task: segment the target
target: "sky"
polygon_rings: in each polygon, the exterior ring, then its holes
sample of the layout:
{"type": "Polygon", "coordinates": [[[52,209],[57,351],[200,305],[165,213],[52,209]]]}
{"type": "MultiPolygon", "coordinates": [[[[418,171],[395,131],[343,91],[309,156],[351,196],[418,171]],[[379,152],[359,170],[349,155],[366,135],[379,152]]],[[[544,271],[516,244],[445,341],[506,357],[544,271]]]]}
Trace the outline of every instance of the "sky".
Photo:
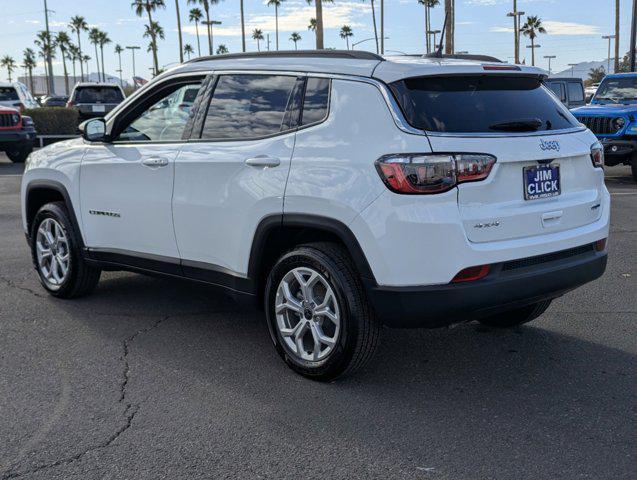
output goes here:
{"type": "MultiPolygon", "coordinates": [[[[537,40],[541,47],[536,54],[536,65],[548,68],[544,55],[557,55],[553,62],[553,72],[567,69],[569,63],[607,59],[608,42],[600,37],[614,33],[614,0],[518,0],[518,10],[541,18],[548,33],[537,40]]],[[[117,57],[113,51],[115,44],[143,46],[136,59],[136,75],[149,78],[152,65],[151,55],[145,52],[149,41],[143,37],[145,18],[136,17],[129,0],[48,0],[51,31],[65,30],[70,34],[68,23],[71,16],[83,15],[89,24],[107,32],[113,42],[105,47],[106,72],[116,77],[117,57]]],[[[512,9],[512,0],[456,0],[456,50],[495,56],[505,61],[513,58],[512,19],[505,15],[512,9]]],[[[20,65],[25,47],[33,47],[35,35],[44,28],[44,0],[0,0],[0,58],[10,54],[20,65]]],[[[385,0],[385,17],[386,53],[422,53],[424,46],[424,10],[417,0],[385,0]]],[[[345,41],[339,37],[340,26],[348,24],[354,32],[353,42],[364,40],[373,36],[372,13],[369,0],[337,0],[324,5],[325,47],[345,48],[345,41]]],[[[279,49],[294,49],[294,44],[288,39],[295,30],[302,36],[298,48],[314,48],[314,35],[307,27],[315,9],[304,0],[284,0],[279,10],[279,49]]],[[[214,28],[215,50],[222,42],[232,53],[241,51],[239,0],[220,0],[219,4],[212,7],[212,19],[223,22],[214,28]]],[[[257,46],[249,33],[256,27],[270,34],[271,49],[275,49],[275,20],[274,7],[267,7],[267,0],[245,0],[247,49],[256,52],[257,46]]],[[[166,39],[159,42],[159,62],[162,67],[178,63],[178,38],[174,0],[165,0],[166,8],[157,12],[154,18],[164,27],[166,39]]],[[[629,48],[632,0],[621,0],[620,49],[622,56],[629,48]]],[[[184,0],[179,0],[185,41],[198,50],[194,24],[188,23],[188,11],[195,6],[184,0]]],[[[122,58],[123,75],[127,80],[133,76],[131,56],[128,50],[122,58]]],[[[444,21],[444,9],[442,5],[433,9],[432,28],[439,29],[444,21]]],[[[81,42],[85,52],[95,57],[85,33],[81,42]]],[[[366,41],[355,48],[372,50],[374,42],[366,41]]],[[[530,65],[530,49],[522,48],[522,55],[530,65]]],[[[201,37],[202,53],[207,46],[204,26],[201,37]]],[[[55,60],[54,73],[62,74],[61,62],[55,60]]],[[[6,69],[0,69],[0,80],[7,79],[6,69]]],[[[42,61],[35,73],[43,73],[42,61]]],[[[96,71],[95,62],[91,60],[91,72],[96,71]]],[[[523,47],[529,43],[528,39],[522,39],[523,47]]]]}

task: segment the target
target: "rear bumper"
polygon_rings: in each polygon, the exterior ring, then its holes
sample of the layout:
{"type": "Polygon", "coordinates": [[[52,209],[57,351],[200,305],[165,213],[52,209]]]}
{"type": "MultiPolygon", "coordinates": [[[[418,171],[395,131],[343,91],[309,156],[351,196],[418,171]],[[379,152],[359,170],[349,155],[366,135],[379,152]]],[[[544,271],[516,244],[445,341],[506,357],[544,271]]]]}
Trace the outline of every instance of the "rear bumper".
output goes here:
{"type": "Polygon", "coordinates": [[[538,263],[537,257],[493,265],[489,275],[483,279],[473,282],[421,287],[381,287],[367,284],[368,294],[376,312],[383,323],[391,327],[410,328],[433,328],[481,318],[541,301],[558,297],[571,290],[600,277],[606,269],[607,252],[596,252],[591,244],[564,253],[563,258],[551,259],[538,263]]]}

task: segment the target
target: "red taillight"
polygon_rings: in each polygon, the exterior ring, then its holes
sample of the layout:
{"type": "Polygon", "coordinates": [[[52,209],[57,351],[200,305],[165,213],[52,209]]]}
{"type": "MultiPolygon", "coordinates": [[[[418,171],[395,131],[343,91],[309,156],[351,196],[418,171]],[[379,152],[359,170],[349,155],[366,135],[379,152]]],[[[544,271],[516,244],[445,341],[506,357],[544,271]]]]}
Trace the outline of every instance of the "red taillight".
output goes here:
{"type": "Polygon", "coordinates": [[[597,142],[591,146],[591,158],[593,166],[597,168],[603,168],[604,164],[604,149],[601,143],[597,142]]]}
{"type": "Polygon", "coordinates": [[[376,166],[381,178],[388,188],[396,193],[407,194],[430,194],[446,192],[454,187],[459,183],[483,180],[488,177],[497,159],[491,155],[475,154],[397,154],[384,156],[376,161],[376,166]]]}
{"type": "Polygon", "coordinates": [[[487,276],[490,270],[490,265],[480,265],[466,268],[461,271],[452,279],[451,283],[457,283],[475,281],[483,278],[487,276]]]}
{"type": "Polygon", "coordinates": [[[604,251],[606,248],[607,239],[605,238],[603,239],[601,239],[595,242],[595,250],[599,252],[604,251]]]}

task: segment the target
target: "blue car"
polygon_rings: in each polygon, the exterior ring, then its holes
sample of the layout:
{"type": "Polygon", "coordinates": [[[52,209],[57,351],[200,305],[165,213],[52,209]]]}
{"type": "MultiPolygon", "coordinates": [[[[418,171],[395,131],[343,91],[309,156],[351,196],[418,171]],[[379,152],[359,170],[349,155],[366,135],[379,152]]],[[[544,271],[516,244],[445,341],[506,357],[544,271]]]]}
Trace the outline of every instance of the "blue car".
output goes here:
{"type": "Polygon", "coordinates": [[[633,176],[637,182],[637,73],[626,73],[620,74],[606,75],[589,105],[571,110],[579,121],[587,126],[600,140],[604,146],[606,164],[610,166],[623,164],[631,166],[633,176]]]}

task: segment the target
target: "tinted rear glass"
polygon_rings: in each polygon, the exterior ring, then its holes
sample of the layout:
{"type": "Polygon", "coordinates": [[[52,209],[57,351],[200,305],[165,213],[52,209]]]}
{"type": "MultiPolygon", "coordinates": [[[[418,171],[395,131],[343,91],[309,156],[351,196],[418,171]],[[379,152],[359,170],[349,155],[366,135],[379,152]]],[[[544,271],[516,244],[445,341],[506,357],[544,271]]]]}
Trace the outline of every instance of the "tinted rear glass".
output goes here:
{"type": "Polygon", "coordinates": [[[0,87],[0,101],[15,101],[19,100],[19,98],[16,90],[12,87],[0,87]]]}
{"type": "Polygon", "coordinates": [[[118,88],[112,87],[78,87],[75,93],[75,103],[119,103],[124,99],[121,92],[118,88]]]}
{"type": "Polygon", "coordinates": [[[560,104],[538,78],[527,77],[483,76],[424,77],[412,78],[394,82],[391,87],[410,124],[416,128],[434,132],[468,133],[503,132],[501,125],[519,123],[534,123],[538,125],[533,130],[542,131],[563,129],[578,126],[578,122],[561,103],[560,104]]]}
{"type": "Polygon", "coordinates": [[[569,93],[569,97],[570,101],[580,102],[584,101],[584,91],[582,85],[578,83],[570,82],[566,84],[569,93]]]}

